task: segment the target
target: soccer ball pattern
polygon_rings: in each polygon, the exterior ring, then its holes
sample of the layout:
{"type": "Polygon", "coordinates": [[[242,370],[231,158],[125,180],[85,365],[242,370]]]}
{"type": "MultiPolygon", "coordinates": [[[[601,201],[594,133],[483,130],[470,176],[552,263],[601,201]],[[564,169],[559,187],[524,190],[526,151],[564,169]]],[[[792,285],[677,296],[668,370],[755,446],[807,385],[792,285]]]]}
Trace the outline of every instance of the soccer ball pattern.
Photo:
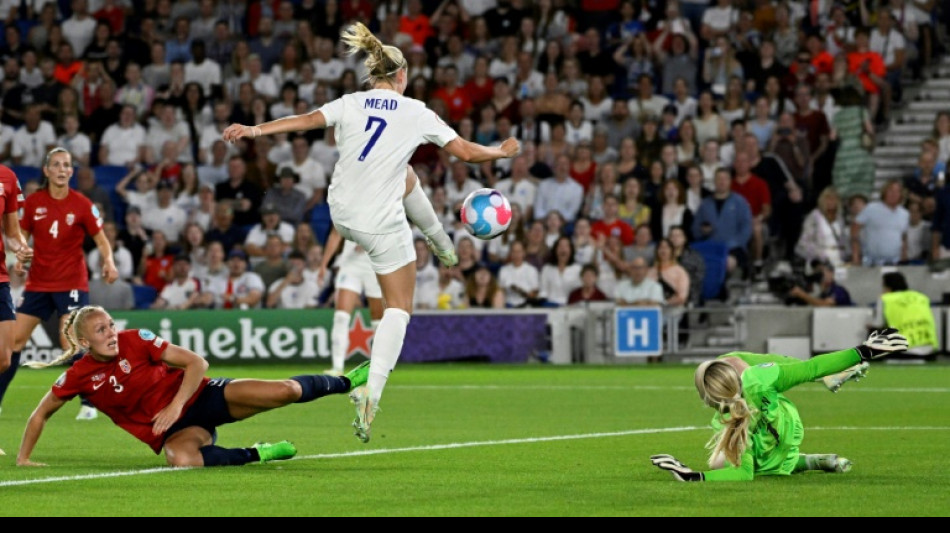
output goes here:
{"type": "Polygon", "coordinates": [[[490,188],[481,188],[470,193],[463,202],[460,217],[465,228],[471,235],[483,240],[490,240],[508,229],[511,219],[511,209],[508,199],[498,191],[490,188]]]}

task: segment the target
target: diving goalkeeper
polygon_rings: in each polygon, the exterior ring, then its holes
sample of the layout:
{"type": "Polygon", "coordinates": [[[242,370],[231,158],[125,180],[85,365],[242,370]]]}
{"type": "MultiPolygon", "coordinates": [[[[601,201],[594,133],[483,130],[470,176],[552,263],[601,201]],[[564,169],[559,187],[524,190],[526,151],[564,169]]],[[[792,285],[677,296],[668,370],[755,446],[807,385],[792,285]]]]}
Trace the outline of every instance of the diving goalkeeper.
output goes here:
{"type": "Polygon", "coordinates": [[[694,375],[697,390],[704,403],[717,411],[711,423],[716,432],[707,444],[710,454],[708,471],[694,471],[668,454],[651,456],[653,465],[670,472],[678,481],[752,481],[756,476],[787,475],[812,470],[847,472],[851,467],[851,461],[833,454],[803,454],[798,451],[805,432],[797,407],[782,394],[793,387],[853,368],[865,362],[908,349],[908,340],[895,329],[891,328],[872,332],[862,344],[855,348],[819,355],[806,361],[779,355],[731,352],[700,364],[694,375]]]}

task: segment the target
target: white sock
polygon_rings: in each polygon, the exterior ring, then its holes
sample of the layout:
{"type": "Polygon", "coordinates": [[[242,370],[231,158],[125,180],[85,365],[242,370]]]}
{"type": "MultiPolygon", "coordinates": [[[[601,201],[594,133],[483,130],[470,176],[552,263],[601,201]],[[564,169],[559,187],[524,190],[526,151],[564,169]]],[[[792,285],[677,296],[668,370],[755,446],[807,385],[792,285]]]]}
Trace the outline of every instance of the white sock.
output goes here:
{"type": "Polygon", "coordinates": [[[407,327],[411,317],[406,311],[396,308],[388,308],[384,312],[375,333],[371,357],[368,381],[371,402],[378,403],[381,396],[389,375],[394,368],[401,353],[407,327]]]}
{"type": "Polygon", "coordinates": [[[417,179],[415,186],[409,194],[404,197],[403,202],[407,216],[412,223],[418,227],[423,234],[434,242],[438,250],[446,250],[454,248],[454,243],[445,231],[434,210],[431,203],[423,191],[422,187],[417,179]]]}
{"type": "Polygon", "coordinates": [[[331,351],[332,369],[337,372],[343,372],[345,359],[349,346],[349,328],[351,320],[351,316],[348,312],[338,310],[334,312],[333,323],[331,334],[331,351]]]}

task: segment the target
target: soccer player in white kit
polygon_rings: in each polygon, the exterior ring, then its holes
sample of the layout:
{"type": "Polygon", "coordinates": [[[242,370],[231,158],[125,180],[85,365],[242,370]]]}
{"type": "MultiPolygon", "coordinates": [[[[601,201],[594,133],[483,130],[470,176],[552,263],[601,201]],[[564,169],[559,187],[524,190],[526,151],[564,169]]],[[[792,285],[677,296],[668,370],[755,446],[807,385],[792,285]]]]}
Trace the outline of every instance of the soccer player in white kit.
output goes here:
{"type": "Polygon", "coordinates": [[[494,148],[464,140],[421,101],[402,96],[408,84],[406,59],[397,47],[384,45],[362,23],[354,23],[342,32],[341,38],[348,54],[366,53],[365,66],[372,89],[344,95],[309,113],[285,117],[253,126],[231,124],[222,134],[227,143],[240,139],[333,126],[340,157],[334,168],[327,198],[334,226],[345,239],[354,241],[367,251],[380,284],[386,308],[377,328],[371,351],[369,383],[350,394],[357,410],[356,435],[363,442],[367,442],[385,384],[400,355],[412,309],[416,275],[415,250],[409,220],[416,224],[431,243],[441,261],[455,257],[453,244],[444,230],[415,175],[406,171],[409,160],[418,146],[425,143],[435,143],[453,156],[471,164],[513,157],[520,152],[520,144],[513,136],[494,148]]]}
{"type": "Polygon", "coordinates": [[[361,303],[361,297],[365,295],[369,309],[373,330],[377,327],[383,313],[382,291],[368,255],[359,245],[352,241],[344,240],[336,229],[331,229],[324,248],[324,254],[317,277],[318,282],[322,287],[331,261],[342,241],[343,247],[335,261],[337,268],[335,280],[335,309],[331,335],[331,356],[332,368],[330,372],[334,375],[342,375],[346,356],[349,346],[349,331],[353,312],[361,303]]]}

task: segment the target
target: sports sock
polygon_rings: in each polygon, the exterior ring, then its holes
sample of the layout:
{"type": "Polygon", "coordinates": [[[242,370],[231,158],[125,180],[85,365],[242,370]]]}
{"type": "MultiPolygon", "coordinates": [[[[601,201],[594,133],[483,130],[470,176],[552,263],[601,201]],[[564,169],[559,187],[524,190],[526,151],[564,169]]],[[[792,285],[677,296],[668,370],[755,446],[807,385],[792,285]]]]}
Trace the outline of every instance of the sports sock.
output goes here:
{"type": "Polygon", "coordinates": [[[454,243],[445,231],[421,185],[417,179],[415,186],[403,199],[403,203],[407,216],[420,230],[423,234],[434,242],[438,250],[445,250],[454,248],[454,243]]]}
{"type": "Polygon", "coordinates": [[[199,451],[202,455],[205,467],[222,466],[232,466],[243,465],[252,462],[256,462],[260,460],[258,451],[254,448],[240,448],[228,449],[213,445],[201,447],[199,451]]]}
{"type": "Polygon", "coordinates": [[[374,404],[378,402],[390,374],[394,368],[401,353],[410,316],[406,311],[396,308],[389,308],[384,311],[383,316],[376,331],[371,352],[371,359],[368,381],[368,389],[370,393],[370,399],[374,404]]]}
{"type": "Polygon", "coordinates": [[[320,375],[301,375],[292,377],[291,379],[300,383],[302,390],[301,398],[294,403],[306,403],[327,395],[345,393],[350,390],[351,384],[349,378],[338,376],[320,375]]]}
{"type": "Polygon", "coordinates": [[[20,350],[12,352],[10,366],[7,370],[0,374],[0,403],[1,405],[6,392],[16,373],[20,364],[21,354],[20,350]]]}
{"type": "Polygon", "coordinates": [[[332,329],[331,334],[331,352],[332,370],[339,372],[343,372],[346,354],[349,347],[349,330],[351,319],[351,315],[345,311],[338,310],[334,312],[332,329]]]}

